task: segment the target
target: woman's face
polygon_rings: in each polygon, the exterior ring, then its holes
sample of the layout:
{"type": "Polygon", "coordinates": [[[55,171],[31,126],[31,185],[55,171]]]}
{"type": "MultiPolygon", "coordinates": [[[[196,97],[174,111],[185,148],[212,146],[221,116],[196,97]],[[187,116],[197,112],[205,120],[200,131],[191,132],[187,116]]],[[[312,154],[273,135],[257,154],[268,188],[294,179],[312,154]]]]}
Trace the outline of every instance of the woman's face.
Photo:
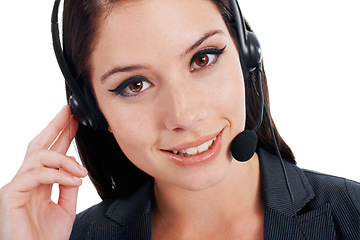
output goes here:
{"type": "Polygon", "coordinates": [[[244,83],[237,51],[219,11],[210,0],[141,0],[139,1],[126,1],[114,8],[101,21],[98,40],[91,56],[91,77],[95,95],[100,108],[109,124],[109,129],[128,158],[138,167],[154,177],[157,181],[176,185],[189,190],[201,190],[219,183],[226,175],[231,165],[232,157],[229,150],[230,143],[235,136],[245,128],[245,104],[244,83]]]}

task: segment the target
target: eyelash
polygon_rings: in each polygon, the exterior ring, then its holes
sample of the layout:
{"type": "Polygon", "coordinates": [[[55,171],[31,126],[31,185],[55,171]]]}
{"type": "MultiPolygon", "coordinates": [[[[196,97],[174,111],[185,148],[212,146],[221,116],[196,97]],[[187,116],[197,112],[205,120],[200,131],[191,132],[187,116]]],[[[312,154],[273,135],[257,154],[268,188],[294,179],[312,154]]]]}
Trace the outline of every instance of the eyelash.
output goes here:
{"type": "MultiPolygon", "coordinates": [[[[111,92],[115,93],[116,95],[120,95],[124,97],[133,97],[137,96],[145,91],[150,87],[154,85],[149,81],[149,80],[142,76],[134,76],[127,79],[114,89],[108,90],[111,92]],[[141,89],[138,91],[134,91],[130,89],[131,84],[141,84],[141,89]],[[145,84],[145,88],[144,90],[144,86],[145,84]]],[[[215,48],[210,48],[204,49],[196,53],[192,58],[190,62],[190,72],[198,71],[204,69],[213,65],[217,62],[218,58],[224,51],[226,47],[226,46],[221,49],[215,48]],[[198,58],[201,57],[205,56],[205,54],[208,59],[212,59],[210,60],[204,66],[200,66],[196,67],[193,66],[198,58]],[[211,57],[207,56],[209,55],[213,55],[211,57]]]]}
{"type": "Polygon", "coordinates": [[[138,95],[144,92],[147,89],[153,85],[151,82],[144,77],[140,76],[135,76],[127,79],[123,82],[117,87],[114,89],[108,91],[113,92],[124,97],[133,97],[138,95]],[[141,89],[137,92],[135,92],[130,89],[130,85],[133,84],[138,84],[136,83],[141,83],[141,89]],[[145,84],[146,85],[147,85],[145,89],[145,90],[143,89],[145,84]]]}
{"type": "Polygon", "coordinates": [[[217,62],[218,58],[224,51],[226,47],[226,46],[221,49],[215,48],[210,48],[204,49],[196,53],[192,58],[190,62],[190,72],[201,70],[205,68],[209,67],[213,65],[217,62]],[[196,64],[196,60],[200,58],[201,57],[203,57],[206,56],[208,61],[204,66],[201,66],[195,67],[192,65],[196,64]],[[209,55],[212,55],[210,58],[209,55]]]}

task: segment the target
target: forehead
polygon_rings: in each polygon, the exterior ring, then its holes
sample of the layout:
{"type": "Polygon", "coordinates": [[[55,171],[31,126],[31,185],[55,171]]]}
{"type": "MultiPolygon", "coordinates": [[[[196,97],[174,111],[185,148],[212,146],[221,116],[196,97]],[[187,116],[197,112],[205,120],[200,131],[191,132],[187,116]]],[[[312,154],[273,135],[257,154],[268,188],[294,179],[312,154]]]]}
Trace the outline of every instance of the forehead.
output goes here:
{"type": "Polygon", "coordinates": [[[170,43],[181,42],[185,45],[192,41],[191,37],[197,38],[205,32],[221,27],[226,27],[216,6],[212,1],[208,0],[138,0],[134,1],[126,1],[121,4],[115,6],[103,19],[100,24],[98,39],[99,45],[103,45],[115,43],[125,46],[136,45],[140,47],[143,45],[150,46],[165,42],[170,43]],[[192,36],[197,34],[199,36],[192,36]]]}
{"type": "MultiPolygon", "coordinates": [[[[184,16],[184,12],[190,15],[194,13],[200,16],[207,12],[210,14],[220,14],[218,10],[214,0],[117,0],[115,1],[110,1],[108,5],[105,5],[107,10],[103,12],[103,17],[105,21],[111,16],[113,17],[118,14],[122,14],[126,24],[127,20],[131,21],[131,17],[132,17],[138,20],[144,19],[145,16],[150,21],[156,20],[156,16],[161,18],[168,17],[168,20],[175,19],[179,15],[184,16]]],[[[141,21],[136,21],[134,23],[138,23],[141,21]]]]}
{"type": "MultiPolygon", "coordinates": [[[[225,24],[219,11],[214,3],[208,0],[137,0],[135,1],[126,1],[113,7],[110,12],[105,15],[100,23],[98,34],[98,38],[91,56],[91,75],[93,80],[98,79],[100,75],[112,67],[117,66],[136,64],[156,66],[160,68],[169,67],[167,63],[174,62],[184,55],[185,51],[208,32],[219,30],[224,33],[230,38],[225,24]]],[[[216,36],[211,39],[220,39],[216,36]]]]}

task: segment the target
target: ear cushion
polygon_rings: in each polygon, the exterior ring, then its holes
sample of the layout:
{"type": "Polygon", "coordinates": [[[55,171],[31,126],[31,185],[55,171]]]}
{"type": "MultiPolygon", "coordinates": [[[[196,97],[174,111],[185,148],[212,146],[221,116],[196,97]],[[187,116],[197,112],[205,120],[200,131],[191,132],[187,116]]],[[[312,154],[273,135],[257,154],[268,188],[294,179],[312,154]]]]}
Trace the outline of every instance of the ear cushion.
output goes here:
{"type": "Polygon", "coordinates": [[[245,81],[251,81],[251,72],[260,67],[261,67],[262,53],[260,44],[256,35],[252,32],[245,30],[245,36],[239,38],[239,53],[242,70],[245,81]],[[242,45],[241,43],[241,39],[245,40],[242,45]]]}
{"type": "Polygon", "coordinates": [[[81,124],[100,130],[107,129],[108,125],[105,119],[102,114],[98,108],[96,101],[87,86],[82,85],[81,90],[82,94],[83,92],[83,96],[76,96],[72,94],[69,99],[69,104],[72,113],[81,124]]]}
{"type": "Polygon", "coordinates": [[[246,42],[247,48],[246,55],[244,54],[246,64],[249,72],[251,72],[260,66],[258,65],[261,64],[262,57],[262,53],[260,44],[256,35],[252,32],[247,31],[247,38],[246,42]]]}
{"type": "Polygon", "coordinates": [[[69,99],[69,105],[72,113],[80,123],[86,126],[89,126],[94,127],[95,125],[90,113],[86,104],[82,103],[85,101],[80,101],[75,97],[72,94],[69,99]]]}
{"type": "Polygon", "coordinates": [[[247,30],[245,22],[241,12],[239,4],[237,0],[230,0],[229,2],[232,10],[234,18],[233,23],[236,30],[237,36],[238,48],[241,65],[245,81],[251,81],[250,73],[254,71],[257,68],[261,66],[262,53],[259,41],[254,33],[247,30]]]}
{"type": "Polygon", "coordinates": [[[105,130],[109,127],[108,126],[107,122],[100,110],[99,110],[97,102],[92,92],[89,88],[89,87],[84,84],[83,84],[81,88],[82,88],[82,92],[84,95],[87,107],[88,107],[89,115],[92,122],[92,127],[99,130],[105,130]]]}

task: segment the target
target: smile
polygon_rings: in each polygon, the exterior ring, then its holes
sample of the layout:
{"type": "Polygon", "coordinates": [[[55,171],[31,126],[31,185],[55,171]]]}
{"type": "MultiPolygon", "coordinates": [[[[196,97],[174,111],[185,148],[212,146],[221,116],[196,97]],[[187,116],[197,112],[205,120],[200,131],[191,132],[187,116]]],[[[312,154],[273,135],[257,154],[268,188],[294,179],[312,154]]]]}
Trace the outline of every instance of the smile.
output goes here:
{"type": "Polygon", "coordinates": [[[182,167],[186,167],[186,168],[199,166],[210,162],[216,158],[220,152],[222,144],[222,130],[221,132],[211,138],[211,139],[204,142],[200,140],[197,145],[196,143],[186,144],[170,150],[163,150],[163,151],[171,161],[182,167]]]}
{"type": "Polygon", "coordinates": [[[197,155],[205,151],[209,150],[213,143],[216,139],[216,137],[214,137],[214,138],[196,147],[186,148],[188,149],[174,150],[172,151],[174,154],[179,155],[184,157],[197,155]]]}

